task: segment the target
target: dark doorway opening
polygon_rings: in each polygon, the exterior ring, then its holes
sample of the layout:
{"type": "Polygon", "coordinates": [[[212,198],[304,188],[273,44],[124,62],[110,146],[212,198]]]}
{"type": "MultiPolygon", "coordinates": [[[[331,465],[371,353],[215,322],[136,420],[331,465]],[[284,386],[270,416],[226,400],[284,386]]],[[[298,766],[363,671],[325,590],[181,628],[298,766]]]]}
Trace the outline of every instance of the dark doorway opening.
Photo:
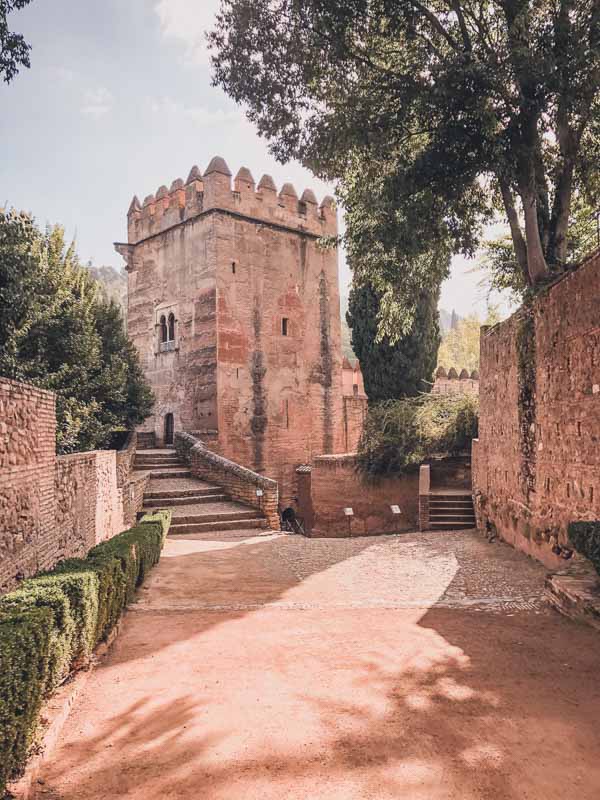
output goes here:
{"type": "Polygon", "coordinates": [[[172,445],[174,441],[174,418],[172,413],[168,413],[165,417],[164,428],[164,439],[165,445],[172,445]]]}

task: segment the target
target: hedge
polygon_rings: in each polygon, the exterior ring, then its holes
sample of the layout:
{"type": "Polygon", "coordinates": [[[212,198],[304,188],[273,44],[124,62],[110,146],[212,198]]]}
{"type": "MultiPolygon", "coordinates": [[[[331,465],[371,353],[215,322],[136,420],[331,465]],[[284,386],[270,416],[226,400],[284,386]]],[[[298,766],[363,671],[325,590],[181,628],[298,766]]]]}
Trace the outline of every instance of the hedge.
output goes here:
{"type": "Polygon", "coordinates": [[[568,527],[568,538],[576,550],[591,561],[599,575],[600,573],[600,521],[581,521],[570,523],[568,527]]]}
{"type": "Polygon", "coordinates": [[[150,568],[158,562],[171,519],[170,511],[161,511],[144,517],[137,526],[94,547],[84,559],[71,559],[61,562],[51,571],[24,581],[17,590],[0,597],[0,798],[4,793],[7,781],[20,773],[34,742],[42,703],[74,670],[88,663],[94,648],[107,637],[118,621],[123,609],[130,603],[150,568]]]}

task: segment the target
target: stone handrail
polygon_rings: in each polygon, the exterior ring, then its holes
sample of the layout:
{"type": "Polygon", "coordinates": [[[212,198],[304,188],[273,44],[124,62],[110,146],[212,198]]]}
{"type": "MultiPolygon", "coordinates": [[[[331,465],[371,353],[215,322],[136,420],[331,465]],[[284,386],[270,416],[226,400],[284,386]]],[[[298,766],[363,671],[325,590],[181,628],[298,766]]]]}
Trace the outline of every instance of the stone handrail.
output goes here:
{"type": "Polygon", "coordinates": [[[175,448],[180,458],[189,465],[193,476],[219,485],[234,499],[255,507],[263,513],[271,529],[279,529],[278,498],[278,483],[209,450],[205,443],[188,432],[175,432],[175,448]]]}

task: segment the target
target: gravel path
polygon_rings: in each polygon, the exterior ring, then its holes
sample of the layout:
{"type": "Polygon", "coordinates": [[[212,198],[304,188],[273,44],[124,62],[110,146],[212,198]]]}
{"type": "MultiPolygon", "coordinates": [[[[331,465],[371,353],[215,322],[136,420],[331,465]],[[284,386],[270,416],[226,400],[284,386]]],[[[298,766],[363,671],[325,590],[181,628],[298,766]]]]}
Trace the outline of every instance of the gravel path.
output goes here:
{"type": "Polygon", "coordinates": [[[353,539],[316,540],[244,530],[169,539],[161,562],[129,614],[115,646],[90,678],[85,694],[67,720],[59,750],[43,775],[38,796],[64,800],[197,798],[212,800],[597,800],[600,796],[600,636],[559,617],[541,604],[545,569],[503,544],[489,544],[472,532],[415,534],[353,539]]]}

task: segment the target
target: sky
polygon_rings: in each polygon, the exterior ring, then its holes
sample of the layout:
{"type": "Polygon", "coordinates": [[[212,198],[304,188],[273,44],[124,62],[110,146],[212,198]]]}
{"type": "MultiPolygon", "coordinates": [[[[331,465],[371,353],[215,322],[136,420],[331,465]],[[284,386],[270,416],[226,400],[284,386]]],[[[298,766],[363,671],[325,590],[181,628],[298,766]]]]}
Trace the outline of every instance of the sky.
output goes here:
{"type": "MultiPolygon", "coordinates": [[[[184,181],[195,163],[203,172],[213,155],[223,155],[234,175],[242,164],[250,168],[257,182],[263,173],[271,174],[279,188],[286,181],[293,182],[299,195],[307,187],[313,188],[319,199],[335,191],[297,163],[278,164],[269,153],[266,140],[260,139],[244,114],[219,88],[213,87],[204,33],[211,26],[219,0],[33,0],[29,6],[9,16],[9,27],[23,34],[32,47],[30,70],[22,70],[9,85],[0,84],[0,204],[32,212],[40,225],[60,223],[76,241],[80,257],[97,265],[123,266],[111,243],[126,240],[126,213],[134,193],[142,199],[180,176],[184,181]]],[[[453,261],[451,278],[442,287],[441,307],[466,315],[475,311],[484,316],[487,301],[472,263],[458,257],[453,261]]],[[[346,294],[350,276],[341,252],[340,279],[342,292],[346,294]]]]}

